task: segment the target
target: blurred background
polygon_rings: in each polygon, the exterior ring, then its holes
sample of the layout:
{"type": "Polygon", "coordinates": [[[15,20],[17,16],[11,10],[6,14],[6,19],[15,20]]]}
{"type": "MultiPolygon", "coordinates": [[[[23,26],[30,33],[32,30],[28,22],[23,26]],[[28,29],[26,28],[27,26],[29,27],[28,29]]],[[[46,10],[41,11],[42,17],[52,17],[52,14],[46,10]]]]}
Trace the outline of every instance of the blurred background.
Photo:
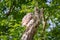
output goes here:
{"type": "MultiPolygon", "coordinates": [[[[60,40],[60,15],[59,17],[60,13],[60,0],[0,0],[0,40],[20,40],[22,35],[23,35],[24,30],[25,32],[25,27],[22,27],[21,24],[22,19],[26,14],[30,12],[34,12],[34,8],[37,1],[38,3],[38,7],[40,8],[44,7],[44,16],[46,20],[47,18],[46,22],[47,21],[46,27],[44,33],[44,37],[43,35],[44,40],[60,40]]],[[[42,27],[43,29],[42,25],[43,27],[42,23],[41,23],[37,31],[37,32],[34,37],[34,40],[41,40],[42,36],[42,27]]]]}

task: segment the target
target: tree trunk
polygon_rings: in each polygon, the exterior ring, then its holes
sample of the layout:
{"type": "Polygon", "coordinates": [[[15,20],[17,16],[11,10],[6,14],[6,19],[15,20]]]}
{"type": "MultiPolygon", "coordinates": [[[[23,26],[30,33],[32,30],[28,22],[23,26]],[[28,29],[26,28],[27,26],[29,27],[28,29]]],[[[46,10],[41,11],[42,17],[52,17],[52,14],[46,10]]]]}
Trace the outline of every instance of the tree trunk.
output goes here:
{"type": "MultiPolygon", "coordinates": [[[[34,20],[35,22],[32,26],[28,27],[22,36],[21,40],[33,40],[33,38],[35,34],[37,31],[37,29],[39,26],[42,15],[43,12],[41,12],[41,9],[39,13],[38,16],[39,14],[38,18],[34,20]],[[40,19],[40,20],[39,21],[39,19],[40,19]]],[[[38,9],[38,11],[39,11],[39,10],[38,9]]]]}

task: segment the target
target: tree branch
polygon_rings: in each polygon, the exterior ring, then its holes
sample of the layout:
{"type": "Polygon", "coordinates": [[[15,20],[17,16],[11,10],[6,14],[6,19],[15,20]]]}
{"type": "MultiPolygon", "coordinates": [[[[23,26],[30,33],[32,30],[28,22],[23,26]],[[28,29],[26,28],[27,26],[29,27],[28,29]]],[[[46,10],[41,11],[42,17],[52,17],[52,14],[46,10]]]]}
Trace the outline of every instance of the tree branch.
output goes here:
{"type": "MultiPolygon", "coordinates": [[[[41,14],[37,8],[37,10],[35,9],[37,11],[33,12],[36,14],[34,14],[36,18],[32,19],[34,20],[34,23],[26,29],[26,30],[22,36],[21,40],[33,40],[33,38],[35,34],[37,31],[37,29],[39,26],[42,15],[41,16],[42,12],[41,14]],[[39,16],[40,16],[40,17],[39,18],[39,16]]],[[[42,11],[41,9],[40,11],[42,11]]]]}
{"type": "Polygon", "coordinates": [[[7,11],[6,16],[9,16],[12,11],[14,8],[15,7],[14,4],[15,1],[12,2],[14,3],[12,3],[10,8],[8,12],[7,11]]]}

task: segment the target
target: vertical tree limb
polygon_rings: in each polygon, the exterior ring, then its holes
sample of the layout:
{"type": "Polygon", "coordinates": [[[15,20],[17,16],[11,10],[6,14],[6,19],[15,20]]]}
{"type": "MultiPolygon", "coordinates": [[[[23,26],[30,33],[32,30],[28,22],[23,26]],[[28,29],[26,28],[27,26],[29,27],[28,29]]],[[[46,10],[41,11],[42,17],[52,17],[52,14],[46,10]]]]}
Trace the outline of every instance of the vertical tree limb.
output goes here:
{"type": "Polygon", "coordinates": [[[35,13],[35,16],[38,17],[34,19],[34,21],[33,25],[28,27],[22,36],[21,40],[33,40],[33,38],[35,34],[37,31],[37,29],[39,26],[42,15],[42,8],[39,13],[38,11],[40,10],[36,11],[35,13]],[[36,12],[38,13],[37,15],[36,12]],[[40,16],[41,17],[39,17],[39,16],[40,16]],[[40,18],[40,21],[39,19],[40,18]]]}
{"type": "Polygon", "coordinates": [[[42,7],[41,12],[41,16],[43,27],[41,36],[42,36],[41,40],[45,40],[44,37],[45,30],[46,26],[46,21],[44,15],[44,11],[42,7]]]}

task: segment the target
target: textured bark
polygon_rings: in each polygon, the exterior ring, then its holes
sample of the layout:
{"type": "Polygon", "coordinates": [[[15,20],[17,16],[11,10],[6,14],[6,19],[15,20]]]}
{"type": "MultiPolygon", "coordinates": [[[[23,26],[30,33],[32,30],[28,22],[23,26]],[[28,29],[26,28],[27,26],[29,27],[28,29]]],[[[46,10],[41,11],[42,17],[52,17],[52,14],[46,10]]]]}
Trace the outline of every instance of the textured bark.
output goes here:
{"type": "Polygon", "coordinates": [[[39,10],[38,8],[36,8],[34,13],[33,22],[33,23],[29,25],[26,29],[26,30],[22,36],[21,40],[33,40],[33,38],[36,32],[37,32],[37,28],[39,27],[41,16],[42,18],[42,13],[44,12],[40,11],[43,9],[39,10]]]}

